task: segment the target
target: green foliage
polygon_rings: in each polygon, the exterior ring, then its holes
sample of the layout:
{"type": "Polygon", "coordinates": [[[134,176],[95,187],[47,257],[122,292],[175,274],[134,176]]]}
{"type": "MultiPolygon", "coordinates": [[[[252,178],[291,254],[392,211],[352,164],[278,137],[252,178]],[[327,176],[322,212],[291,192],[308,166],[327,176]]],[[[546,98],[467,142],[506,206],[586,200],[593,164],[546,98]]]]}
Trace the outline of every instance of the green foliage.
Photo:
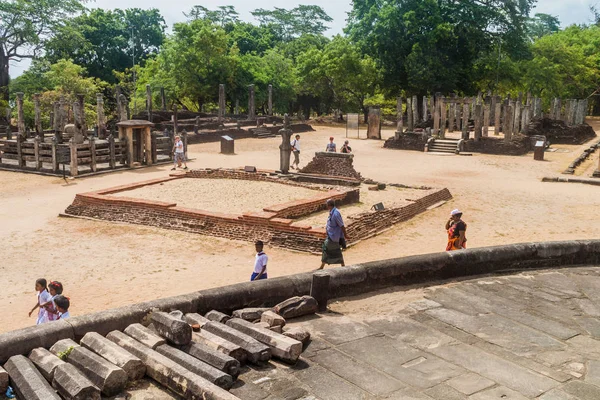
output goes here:
{"type": "Polygon", "coordinates": [[[57,355],[61,360],[66,362],[67,361],[70,354],[73,351],[74,347],[74,346],[69,347],[69,348],[62,352],[58,352],[57,355]]]}
{"type": "Polygon", "coordinates": [[[274,7],[274,10],[258,9],[252,11],[252,15],[257,19],[262,26],[270,26],[282,40],[288,41],[295,37],[307,34],[322,35],[328,28],[325,23],[331,22],[332,18],[319,6],[315,5],[301,5],[291,10],[274,7]]]}
{"type": "Polygon", "coordinates": [[[548,14],[540,13],[536,13],[534,17],[529,20],[528,27],[528,33],[531,40],[533,41],[547,35],[558,32],[560,29],[560,20],[556,17],[548,14]]]}
{"type": "Polygon", "coordinates": [[[217,10],[212,10],[200,5],[195,5],[189,12],[183,14],[190,20],[194,20],[203,19],[209,22],[217,24],[223,27],[235,24],[239,22],[239,14],[233,6],[219,6],[217,10]]]}

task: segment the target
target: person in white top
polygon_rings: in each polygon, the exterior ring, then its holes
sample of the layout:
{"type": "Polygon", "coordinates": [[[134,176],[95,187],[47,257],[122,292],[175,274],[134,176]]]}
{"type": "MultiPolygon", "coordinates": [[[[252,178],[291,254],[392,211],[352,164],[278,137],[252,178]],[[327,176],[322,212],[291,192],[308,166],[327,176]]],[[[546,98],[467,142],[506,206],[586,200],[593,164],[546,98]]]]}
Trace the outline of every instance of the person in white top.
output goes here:
{"type": "Polygon", "coordinates": [[[173,148],[174,158],[173,156],[174,164],[172,170],[176,170],[177,167],[181,167],[182,162],[184,166],[184,170],[188,169],[185,158],[184,145],[181,140],[180,136],[175,136],[175,142],[173,148]]]}
{"type": "Polygon", "coordinates": [[[56,306],[59,313],[59,319],[65,319],[70,318],[69,308],[70,306],[70,299],[62,295],[58,295],[54,300],[56,306]]]}
{"type": "Polygon", "coordinates": [[[267,279],[267,267],[268,257],[263,250],[264,246],[263,242],[259,240],[255,242],[255,249],[257,253],[255,259],[254,271],[251,276],[251,281],[254,281],[263,279],[267,279]]]}
{"type": "Polygon", "coordinates": [[[37,302],[36,304],[29,313],[29,316],[31,316],[35,310],[39,308],[36,324],[38,325],[49,321],[48,312],[44,305],[52,301],[52,297],[47,289],[47,282],[45,278],[36,279],[35,288],[37,292],[37,302]]]}
{"type": "Polygon", "coordinates": [[[300,135],[296,135],[294,140],[291,142],[292,150],[292,151],[294,155],[294,161],[291,166],[292,170],[294,168],[294,164],[296,165],[296,169],[299,170],[300,154],[300,135]]]}

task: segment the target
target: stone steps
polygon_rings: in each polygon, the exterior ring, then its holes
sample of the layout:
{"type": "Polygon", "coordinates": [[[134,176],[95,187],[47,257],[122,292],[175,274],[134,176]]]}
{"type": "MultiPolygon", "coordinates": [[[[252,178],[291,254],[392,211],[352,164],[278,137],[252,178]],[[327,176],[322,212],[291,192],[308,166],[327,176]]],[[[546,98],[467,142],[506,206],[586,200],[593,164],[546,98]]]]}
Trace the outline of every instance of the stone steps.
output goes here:
{"type": "Polygon", "coordinates": [[[452,139],[435,139],[430,142],[428,148],[428,152],[435,153],[440,153],[457,154],[458,150],[458,145],[459,141],[452,139]]]}

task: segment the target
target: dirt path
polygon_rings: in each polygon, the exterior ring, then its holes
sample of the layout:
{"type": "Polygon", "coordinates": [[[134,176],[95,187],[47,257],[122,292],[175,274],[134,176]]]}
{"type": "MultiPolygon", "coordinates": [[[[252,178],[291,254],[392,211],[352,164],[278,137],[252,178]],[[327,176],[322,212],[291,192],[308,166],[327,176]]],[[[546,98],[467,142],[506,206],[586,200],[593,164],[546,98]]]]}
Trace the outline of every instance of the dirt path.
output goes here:
{"type": "MultiPolygon", "coordinates": [[[[147,169],[115,173],[65,182],[57,178],[0,171],[0,260],[2,317],[0,332],[34,324],[34,317],[27,318],[27,312],[35,303],[34,281],[40,277],[62,281],[72,301],[72,315],[248,280],[252,270],[253,244],[160,229],[56,217],[72,202],[76,193],[166,176],[171,166],[160,166],[147,169]]],[[[600,228],[596,222],[599,187],[571,184],[540,183],[542,176],[557,176],[586,146],[559,146],[564,152],[546,153],[547,162],[534,162],[532,156],[508,157],[478,155],[470,156],[438,156],[415,152],[383,149],[380,141],[350,140],[355,153],[355,167],[363,176],[389,182],[449,188],[455,199],[441,207],[421,215],[381,235],[351,248],[346,255],[347,262],[352,263],[438,251],[445,249],[444,224],[450,209],[461,208],[468,226],[468,247],[477,247],[529,241],[599,238],[600,228]]],[[[190,146],[191,167],[237,167],[248,165],[271,169],[278,168],[280,139],[249,139],[236,141],[237,156],[219,155],[219,143],[190,146]]],[[[318,267],[319,257],[284,250],[266,248],[270,258],[269,273],[272,277],[307,271],[318,267]]],[[[339,147],[343,142],[345,129],[324,127],[302,135],[302,165],[306,165],[315,151],[323,149],[329,136],[335,136],[339,147]]],[[[384,131],[385,136],[393,135],[393,131],[384,131]]]]}

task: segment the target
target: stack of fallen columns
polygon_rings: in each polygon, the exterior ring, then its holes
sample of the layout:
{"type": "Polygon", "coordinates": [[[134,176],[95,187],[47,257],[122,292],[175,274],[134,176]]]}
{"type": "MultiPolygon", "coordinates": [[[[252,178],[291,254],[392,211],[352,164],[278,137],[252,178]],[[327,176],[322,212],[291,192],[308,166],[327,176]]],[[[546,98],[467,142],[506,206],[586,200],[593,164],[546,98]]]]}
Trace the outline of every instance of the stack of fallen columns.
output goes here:
{"type": "Polygon", "coordinates": [[[130,325],[123,331],[112,331],[105,336],[90,331],[78,343],[70,339],[64,339],[54,343],[50,349],[36,348],[27,357],[20,355],[11,357],[0,370],[0,394],[5,392],[9,382],[19,397],[28,400],[69,399],[94,400],[117,395],[125,390],[129,383],[147,376],[177,394],[186,398],[219,399],[225,400],[238,398],[228,392],[240,373],[240,367],[246,363],[258,364],[268,362],[272,357],[287,363],[296,363],[303,350],[303,346],[310,338],[309,333],[297,327],[286,328],[286,319],[314,313],[319,309],[316,299],[309,296],[291,298],[272,308],[253,308],[238,310],[230,316],[213,310],[204,316],[194,313],[184,314],[178,311],[169,313],[156,311],[151,314],[148,326],[137,323],[130,325]]]}

